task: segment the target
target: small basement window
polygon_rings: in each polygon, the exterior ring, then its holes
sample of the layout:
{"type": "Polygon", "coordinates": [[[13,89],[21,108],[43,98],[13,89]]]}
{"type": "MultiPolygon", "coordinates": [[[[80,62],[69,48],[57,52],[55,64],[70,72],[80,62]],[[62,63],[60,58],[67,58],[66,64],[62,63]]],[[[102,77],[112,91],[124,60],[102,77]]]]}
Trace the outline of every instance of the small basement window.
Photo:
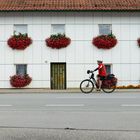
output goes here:
{"type": "Polygon", "coordinates": [[[107,74],[111,74],[111,64],[105,64],[107,74]]]}
{"type": "Polygon", "coordinates": [[[16,67],[16,74],[19,75],[26,75],[27,73],[27,65],[25,64],[17,64],[16,67]]]}

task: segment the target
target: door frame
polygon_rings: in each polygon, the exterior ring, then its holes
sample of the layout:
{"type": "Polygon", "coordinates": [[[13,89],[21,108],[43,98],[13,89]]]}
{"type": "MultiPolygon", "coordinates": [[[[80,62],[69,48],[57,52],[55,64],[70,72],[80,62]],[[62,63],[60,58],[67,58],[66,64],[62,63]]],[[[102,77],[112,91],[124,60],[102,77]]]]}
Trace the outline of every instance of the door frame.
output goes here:
{"type": "MultiPolygon", "coordinates": [[[[52,65],[54,64],[58,65],[56,64],[64,64],[64,71],[65,69],[64,74],[64,81],[65,81],[64,85],[64,89],[67,89],[67,79],[66,74],[67,76],[66,72],[67,72],[66,66],[66,62],[51,62],[50,65],[50,88],[53,89],[52,86],[52,80],[51,82],[52,74],[52,65]]],[[[55,89],[58,90],[60,89],[55,89]]],[[[62,90],[63,90],[63,89],[62,88],[62,90]]]]}

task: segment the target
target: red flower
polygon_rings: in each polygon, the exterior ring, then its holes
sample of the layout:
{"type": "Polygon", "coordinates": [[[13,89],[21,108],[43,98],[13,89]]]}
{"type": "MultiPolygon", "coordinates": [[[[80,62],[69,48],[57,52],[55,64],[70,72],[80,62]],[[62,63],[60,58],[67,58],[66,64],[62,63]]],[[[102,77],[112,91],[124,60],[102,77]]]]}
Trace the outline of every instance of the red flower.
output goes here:
{"type": "Polygon", "coordinates": [[[102,49],[100,48],[105,49],[109,49],[113,47],[117,44],[117,40],[115,36],[112,34],[108,35],[101,35],[94,38],[93,37],[92,44],[95,45],[97,48],[102,49]]]}
{"type": "Polygon", "coordinates": [[[10,77],[10,84],[14,87],[21,88],[19,87],[24,87],[28,85],[29,85],[32,80],[32,78],[27,74],[25,75],[15,75],[10,77]]]}
{"type": "Polygon", "coordinates": [[[44,41],[46,41],[46,45],[49,47],[58,49],[66,47],[70,44],[71,40],[70,38],[66,37],[67,36],[60,34],[56,34],[58,35],[52,35],[48,38],[44,41]]]}
{"type": "Polygon", "coordinates": [[[140,38],[138,38],[137,43],[138,41],[138,45],[140,48],[140,38]]]}
{"type": "Polygon", "coordinates": [[[32,39],[30,37],[29,38],[27,34],[21,34],[21,33],[18,35],[14,35],[10,38],[9,38],[7,43],[9,46],[10,47],[13,49],[23,50],[27,47],[32,43],[32,39]]]}

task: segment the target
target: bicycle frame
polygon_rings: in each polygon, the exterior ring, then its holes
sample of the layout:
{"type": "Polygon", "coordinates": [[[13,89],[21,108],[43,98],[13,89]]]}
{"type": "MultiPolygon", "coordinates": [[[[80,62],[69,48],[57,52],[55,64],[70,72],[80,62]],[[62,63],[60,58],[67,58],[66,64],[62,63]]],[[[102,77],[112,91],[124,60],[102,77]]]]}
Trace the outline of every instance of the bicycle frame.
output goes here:
{"type": "Polygon", "coordinates": [[[92,74],[90,75],[89,79],[92,80],[93,83],[96,87],[97,89],[97,84],[98,86],[96,79],[94,77],[94,71],[92,71],[88,72],[92,74]]]}

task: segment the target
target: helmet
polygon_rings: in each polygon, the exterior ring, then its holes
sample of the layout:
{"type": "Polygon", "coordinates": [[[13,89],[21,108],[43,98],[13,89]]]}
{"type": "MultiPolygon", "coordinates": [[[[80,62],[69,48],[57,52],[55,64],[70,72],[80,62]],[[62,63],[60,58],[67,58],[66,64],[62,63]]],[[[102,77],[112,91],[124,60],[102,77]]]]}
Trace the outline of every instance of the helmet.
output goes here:
{"type": "Polygon", "coordinates": [[[97,60],[98,63],[102,63],[104,61],[100,60],[97,60]]]}

